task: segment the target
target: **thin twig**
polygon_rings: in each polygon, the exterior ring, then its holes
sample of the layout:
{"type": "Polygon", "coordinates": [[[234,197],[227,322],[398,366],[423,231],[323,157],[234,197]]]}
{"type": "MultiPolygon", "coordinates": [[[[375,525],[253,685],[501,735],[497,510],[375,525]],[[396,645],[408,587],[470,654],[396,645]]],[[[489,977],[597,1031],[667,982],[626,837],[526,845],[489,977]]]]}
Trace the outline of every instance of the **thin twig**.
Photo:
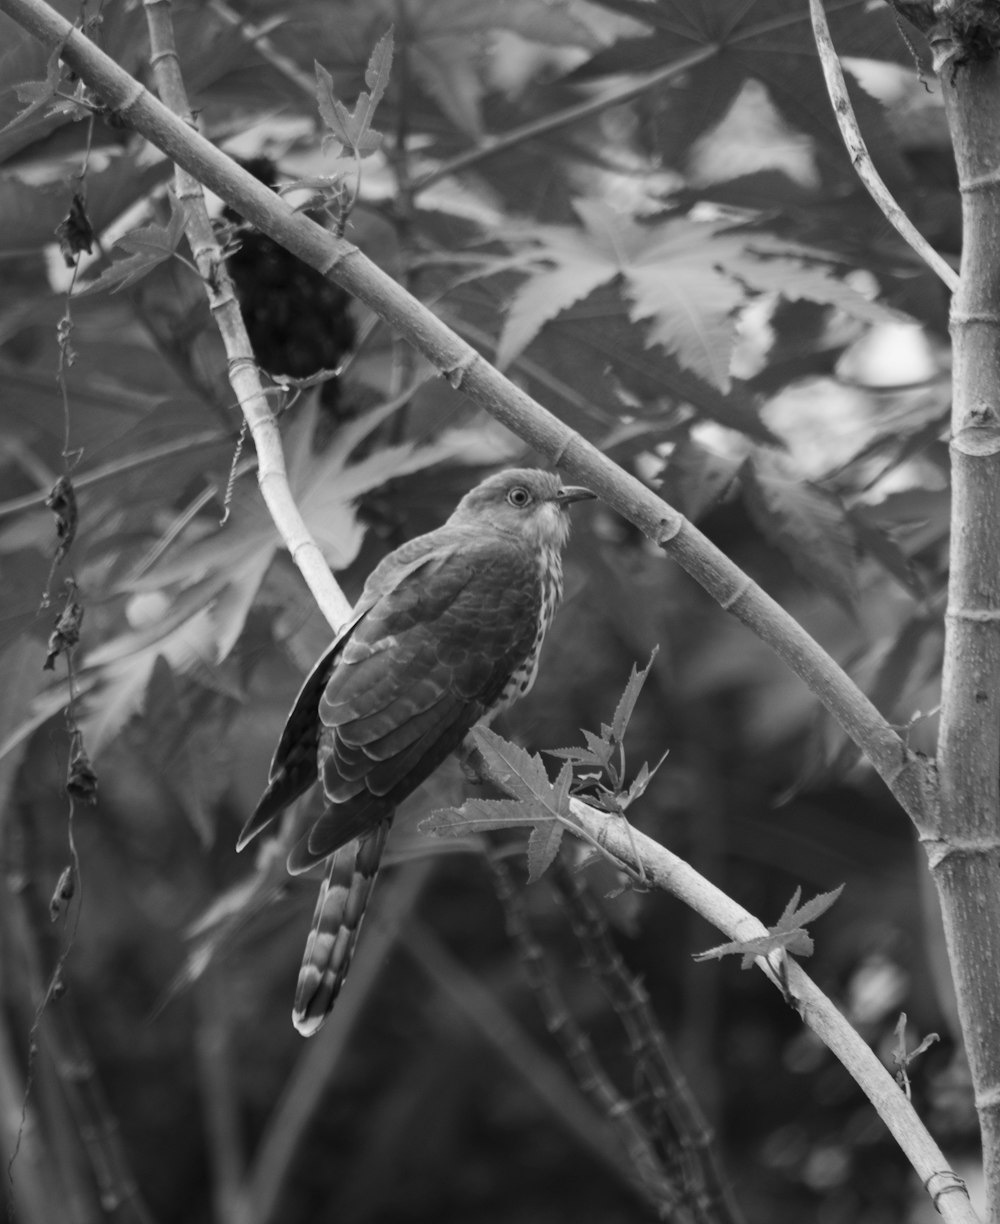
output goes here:
{"type": "Polygon", "coordinates": [[[823,5],[823,0],[809,0],[813,30],[821,65],[837,123],[856,173],[888,221],[917,254],[939,277],[952,293],[958,288],[959,274],[923,237],[894,198],[875,167],[858,125],[838,56],[833,44],[823,5]]]}

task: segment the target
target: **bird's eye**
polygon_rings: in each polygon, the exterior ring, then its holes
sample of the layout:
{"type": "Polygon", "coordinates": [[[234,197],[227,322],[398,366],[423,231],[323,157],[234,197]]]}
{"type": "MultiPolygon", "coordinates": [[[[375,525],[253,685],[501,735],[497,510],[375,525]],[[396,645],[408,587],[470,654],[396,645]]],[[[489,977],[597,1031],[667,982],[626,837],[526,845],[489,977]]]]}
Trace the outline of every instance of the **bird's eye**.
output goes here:
{"type": "Polygon", "coordinates": [[[508,491],[507,498],[508,503],[517,508],[522,508],[528,505],[532,499],[530,492],[525,488],[521,486],[515,486],[508,491]]]}

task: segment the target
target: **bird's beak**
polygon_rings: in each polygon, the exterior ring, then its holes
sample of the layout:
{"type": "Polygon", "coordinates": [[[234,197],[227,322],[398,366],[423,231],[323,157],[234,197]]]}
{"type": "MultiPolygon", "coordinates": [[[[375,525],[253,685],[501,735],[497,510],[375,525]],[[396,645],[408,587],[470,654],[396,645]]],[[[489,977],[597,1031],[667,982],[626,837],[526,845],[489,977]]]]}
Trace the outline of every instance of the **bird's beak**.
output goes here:
{"type": "Polygon", "coordinates": [[[575,502],[589,499],[593,499],[597,496],[592,491],[584,487],[578,486],[566,486],[559,489],[554,500],[562,507],[566,507],[575,502]]]}

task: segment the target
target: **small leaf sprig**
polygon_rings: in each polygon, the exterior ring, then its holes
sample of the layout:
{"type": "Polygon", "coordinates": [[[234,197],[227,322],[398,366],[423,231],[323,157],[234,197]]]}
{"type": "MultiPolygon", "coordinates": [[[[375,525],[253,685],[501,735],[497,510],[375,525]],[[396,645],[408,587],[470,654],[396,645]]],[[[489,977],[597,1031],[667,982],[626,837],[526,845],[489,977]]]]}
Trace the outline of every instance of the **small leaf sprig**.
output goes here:
{"type": "MultiPolygon", "coordinates": [[[[362,160],[382,148],[384,136],[372,126],[375,114],[388,86],[394,49],[393,30],[391,26],[376,44],[369,58],[365,73],[366,90],[360,92],[352,110],[336,97],[332,75],[319,63],[315,62],[316,98],[319,111],[328,132],[323,141],[324,152],[332,152],[336,159],[349,152],[354,164],[355,178],[351,196],[341,212],[341,224],[345,223],[358,197],[362,176],[362,160]]],[[[298,185],[328,190],[339,196],[339,186],[328,180],[311,179],[298,185]]]]}
{"type": "MultiPolygon", "coordinates": [[[[442,836],[467,836],[520,826],[531,826],[527,847],[528,883],[537,881],[554,862],[567,828],[591,843],[597,852],[607,855],[607,851],[587,836],[572,812],[571,798],[579,798],[605,812],[623,817],[630,804],[643,794],[666,755],[651,769],[644,763],[632,783],[625,785],[626,766],[623,739],[640,693],[656,655],[655,649],[645,669],[634,667],[610,724],[602,724],[600,736],[584,730],[586,747],[553,750],[548,754],[564,760],[555,782],[551,782],[542,759],[484,727],[475,727],[466,739],[483,777],[510,797],[503,799],[470,798],[460,807],[435,811],[421,822],[420,829],[442,836]]],[[[641,889],[649,884],[643,871],[636,872],[615,858],[614,863],[641,889]]]]}
{"type": "Polygon", "coordinates": [[[732,955],[741,955],[741,969],[749,969],[759,957],[766,957],[775,952],[785,952],[801,957],[809,957],[815,948],[812,938],[805,929],[806,925],[814,921],[834,905],[842,893],[844,884],[835,889],[819,895],[801,905],[801,888],[797,887],[777,922],[769,928],[767,935],[728,942],[694,955],[694,961],[700,962],[732,955]]]}
{"type": "Polygon", "coordinates": [[[624,746],[624,738],[640,694],[658,652],[655,646],[646,667],[641,670],[634,664],[625,689],[617,704],[611,724],[601,724],[600,735],[582,728],[586,746],[547,750],[547,754],[568,763],[574,772],[569,794],[603,811],[622,816],[633,802],[643,795],[668,754],[664,754],[652,768],[644,761],[632,782],[626,785],[627,768],[624,746]]]}

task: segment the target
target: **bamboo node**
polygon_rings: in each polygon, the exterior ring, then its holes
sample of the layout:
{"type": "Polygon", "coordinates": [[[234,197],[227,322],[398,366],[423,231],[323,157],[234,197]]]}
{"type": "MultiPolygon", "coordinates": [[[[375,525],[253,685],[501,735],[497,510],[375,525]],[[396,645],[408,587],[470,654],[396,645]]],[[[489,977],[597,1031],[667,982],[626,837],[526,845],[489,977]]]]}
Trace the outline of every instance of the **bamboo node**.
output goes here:
{"type": "Polygon", "coordinates": [[[947,1169],[933,1172],[924,1182],[924,1187],[938,1210],[938,1200],[947,1193],[958,1192],[968,1197],[968,1191],[965,1181],[951,1170],[947,1169]],[[933,1184],[939,1181],[941,1184],[932,1188],[933,1184]]]}

